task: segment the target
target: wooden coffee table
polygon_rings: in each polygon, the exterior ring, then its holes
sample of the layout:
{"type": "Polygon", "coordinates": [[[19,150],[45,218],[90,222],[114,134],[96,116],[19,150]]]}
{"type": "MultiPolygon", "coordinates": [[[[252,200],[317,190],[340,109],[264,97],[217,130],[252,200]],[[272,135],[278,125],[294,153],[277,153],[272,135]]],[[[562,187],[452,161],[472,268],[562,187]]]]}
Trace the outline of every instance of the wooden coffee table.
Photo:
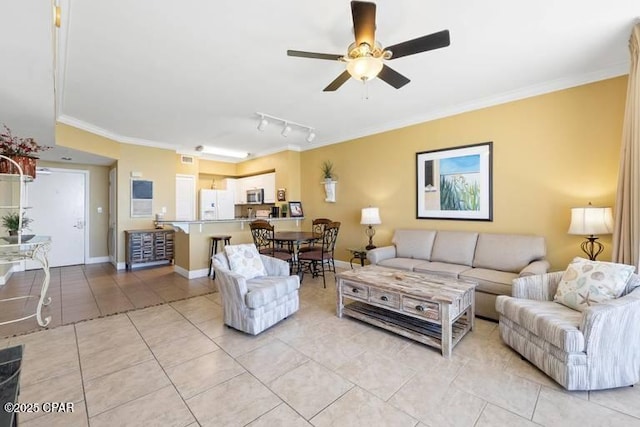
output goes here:
{"type": "Polygon", "coordinates": [[[473,330],[475,311],[475,291],[476,283],[442,276],[405,271],[377,266],[368,266],[355,270],[349,270],[337,274],[337,316],[347,315],[433,347],[441,349],[443,356],[449,358],[453,348],[468,331],[473,330]],[[345,305],[345,299],[353,301],[345,305]]]}

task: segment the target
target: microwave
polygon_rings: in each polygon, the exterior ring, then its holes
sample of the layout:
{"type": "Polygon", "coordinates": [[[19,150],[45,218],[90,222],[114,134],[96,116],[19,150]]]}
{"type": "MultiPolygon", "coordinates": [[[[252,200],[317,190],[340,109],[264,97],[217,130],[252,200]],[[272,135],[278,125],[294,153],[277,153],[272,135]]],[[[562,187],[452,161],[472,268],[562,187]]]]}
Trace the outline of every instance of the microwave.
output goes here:
{"type": "Polygon", "coordinates": [[[246,200],[247,204],[263,204],[264,196],[264,190],[262,189],[250,189],[252,190],[247,190],[246,196],[246,200]]]}

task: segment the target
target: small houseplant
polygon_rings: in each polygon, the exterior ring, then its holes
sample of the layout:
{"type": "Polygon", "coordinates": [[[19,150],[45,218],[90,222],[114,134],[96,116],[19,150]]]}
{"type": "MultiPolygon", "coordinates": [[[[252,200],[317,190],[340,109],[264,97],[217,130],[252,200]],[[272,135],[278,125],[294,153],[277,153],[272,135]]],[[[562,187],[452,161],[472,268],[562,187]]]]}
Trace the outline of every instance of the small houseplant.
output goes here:
{"type": "Polygon", "coordinates": [[[324,180],[324,186],[326,195],[325,202],[335,203],[335,193],[336,179],[337,177],[334,170],[334,166],[332,162],[327,160],[322,163],[321,168],[324,180]]]}
{"type": "MultiPolygon", "coordinates": [[[[2,225],[9,231],[9,235],[17,235],[20,228],[20,214],[17,212],[13,212],[2,216],[2,225]]],[[[33,221],[30,217],[29,219],[23,212],[22,217],[22,229],[28,228],[29,224],[33,221]]]]}
{"type": "MultiPolygon", "coordinates": [[[[33,155],[39,152],[52,148],[48,146],[42,146],[37,143],[34,138],[23,138],[14,136],[8,126],[3,125],[4,130],[0,132],[0,154],[10,158],[18,163],[24,174],[35,178],[35,170],[37,157],[33,155]]],[[[17,174],[18,170],[12,162],[3,159],[0,162],[0,173],[17,174]]]]}

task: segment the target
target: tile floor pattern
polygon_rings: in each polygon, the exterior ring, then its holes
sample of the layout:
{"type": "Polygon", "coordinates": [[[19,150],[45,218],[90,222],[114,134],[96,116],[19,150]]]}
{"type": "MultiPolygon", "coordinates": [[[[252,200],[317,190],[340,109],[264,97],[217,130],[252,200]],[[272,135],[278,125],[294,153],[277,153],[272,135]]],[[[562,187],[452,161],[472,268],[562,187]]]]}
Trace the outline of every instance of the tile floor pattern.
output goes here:
{"type": "MultiPolygon", "coordinates": [[[[51,304],[43,309],[43,317],[52,316],[50,327],[73,323],[81,320],[90,319],[209,293],[215,290],[213,282],[207,278],[188,280],[174,273],[172,266],[137,269],[132,272],[118,271],[110,264],[104,263],[51,269],[51,279],[48,293],[52,298],[51,304]]],[[[39,295],[44,275],[42,270],[33,270],[25,272],[14,273],[5,286],[0,286],[0,300],[25,295],[39,295]]],[[[0,303],[0,322],[33,314],[38,301],[37,297],[0,303]]],[[[40,329],[34,319],[0,326],[0,337],[11,336],[40,329]]]]}
{"type": "Polygon", "coordinates": [[[448,361],[433,349],[348,318],[338,319],[335,315],[335,293],[332,286],[322,289],[322,281],[306,278],[301,289],[301,308],[297,313],[254,338],[223,326],[220,294],[216,293],[1,340],[0,346],[25,344],[20,401],[25,402],[75,402],[73,414],[21,414],[21,426],[309,426],[530,426],[640,426],[640,387],[594,392],[567,392],[500,342],[496,323],[478,319],[476,330],[462,340],[448,361]]]}

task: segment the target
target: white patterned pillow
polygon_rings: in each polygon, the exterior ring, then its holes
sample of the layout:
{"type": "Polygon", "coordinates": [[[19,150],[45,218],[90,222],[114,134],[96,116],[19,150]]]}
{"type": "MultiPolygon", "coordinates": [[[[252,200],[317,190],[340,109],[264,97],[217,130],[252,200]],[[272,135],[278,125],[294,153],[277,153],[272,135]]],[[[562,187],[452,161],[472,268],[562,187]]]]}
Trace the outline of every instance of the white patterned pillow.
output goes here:
{"type": "Polygon", "coordinates": [[[624,290],[627,282],[636,267],[628,265],[606,262],[593,261],[576,257],[569,265],[562,277],[553,300],[575,310],[582,311],[591,306],[620,296],[624,290]]]}
{"type": "Polygon", "coordinates": [[[231,245],[225,246],[225,250],[229,263],[230,268],[234,273],[242,275],[247,279],[251,279],[255,277],[268,275],[266,271],[256,247],[254,244],[241,244],[239,245],[231,245]]]}

